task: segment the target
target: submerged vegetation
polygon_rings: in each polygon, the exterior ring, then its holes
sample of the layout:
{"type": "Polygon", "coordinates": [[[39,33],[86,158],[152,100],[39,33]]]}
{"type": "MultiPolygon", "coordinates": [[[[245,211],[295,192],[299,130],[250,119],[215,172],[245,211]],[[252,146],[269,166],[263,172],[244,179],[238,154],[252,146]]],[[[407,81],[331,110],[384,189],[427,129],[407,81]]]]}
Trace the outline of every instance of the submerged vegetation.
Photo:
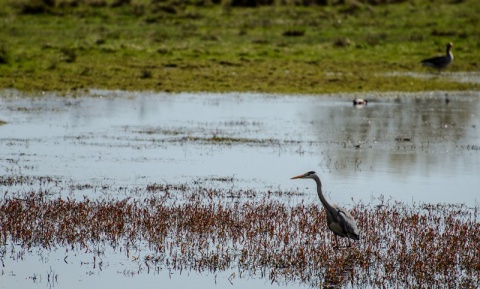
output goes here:
{"type": "MultiPolygon", "coordinates": [[[[58,195],[44,189],[26,192],[6,193],[0,201],[0,262],[12,255],[21,260],[27,253],[65,248],[66,252],[75,250],[106,259],[105,251],[121,252],[138,265],[138,272],[145,274],[162,270],[180,271],[185,270],[220,272],[234,270],[239,278],[261,277],[282,284],[301,284],[314,287],[322,286],[391,288],[477,288],[480,284],[480,239],[479,206],[418,204],[411,206],[401,203],[379,199],[371,204],[355,203],[351,211],[362,231],[361,240],[349,247],[332,248],[333,235],[326,229],[323,210],[319,204],[287,204],[275,198],[279,194],[287,198],[299,192],[245,192],[219,189],[213,189],[185,184],[175,185],[150,184],[145,188],[134,188],[131,197],[116,200],[84,197],[80,199],[58,195]]],[[[81,190],[94,188],[81,186],[81,190]]]]}
{"type": "Polygon", "coordinates": [[[323,93],[327,92],[453,90],[479,89],[478,81],[473,83],[449,81],[448,74],[456,72],[474,72],[479,70],[480,42],[479,27],[480,2],[474,0],[404,1],[363,0],[356,1],[298,0],[275,1],[269,0],[182,1],[168,0],[0,0],[1,27],[0,32],[0,87],[29,91],[50,90],[69,91],[89,88],[167,91],[250,91],[292,93],[323,93]],[[421,59],[444,53],[445,43],[452,41],[455,60],[444,75],[437,75],[418,64],[421,59]],[[433,74],[432,78],[416,77],[410,72],[433,74]]]}

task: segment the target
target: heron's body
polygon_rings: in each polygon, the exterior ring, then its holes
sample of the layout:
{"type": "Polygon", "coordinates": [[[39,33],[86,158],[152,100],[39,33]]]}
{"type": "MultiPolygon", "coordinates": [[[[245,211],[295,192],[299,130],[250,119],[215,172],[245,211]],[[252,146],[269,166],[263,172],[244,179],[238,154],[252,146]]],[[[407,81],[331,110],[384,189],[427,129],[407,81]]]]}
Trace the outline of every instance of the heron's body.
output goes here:
{"type": "Polygon", "coordinates": [[[453,60],[453,54],[451,51],[453,45],[451,42],[446,45],[446,54],[442,56],[439,56],[422,60],[421,63],[425,66],[435,68],[439,70],[446,68],[453,60]]]}
{"type": "Polygon", "coordinates": [[[350,213],[343,208],[337,205],[333,204],[331,205],[337,212],[337,220],[340,221],[335,221],[331,213],[326,209],[327,217],[327,224],[330,230],[335,234],[342,237],[347,237],[355,240],[359,240],[359,231],[355,222],[353,218],[350,213]]]}
{"type": "Polygon", "coordinates": [[[312,179],[316,182],[317,186],[317,192],[320,199],[326,211],[327,217],[327,225],[332,232],[337,236],[346,237],[355,240],[359,240],[360,232],[356,224],[355,220],[350,213],[340,206],[333,204],[328,203],[323,194],[322,189],[322,185],[320,179],[316,173],[311,171],[301,175],[291,178],[293,179],[304,178],[308,178],[312,179]]]}

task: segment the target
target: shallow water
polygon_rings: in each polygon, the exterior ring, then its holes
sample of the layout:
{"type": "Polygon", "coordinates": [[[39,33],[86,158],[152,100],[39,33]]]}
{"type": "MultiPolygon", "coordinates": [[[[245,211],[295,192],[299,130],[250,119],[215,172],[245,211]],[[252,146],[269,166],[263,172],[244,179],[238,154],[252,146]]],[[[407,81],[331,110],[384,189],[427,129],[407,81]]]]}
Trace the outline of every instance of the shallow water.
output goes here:
{"type": "MultiPolygon", "coordinates": [[[[478,201],[480,161],[480,92],[434,92],[414,94],[394,93],[383,94],[310,96],[306,95],[218,94],[167,94],[91,91],[89,95],[78,98],[52,96],[26,97],[7,90],[0,99],[0,120],[7,122],[0,126],[1,176],[46,176],[79,186],[93,183],[93,187],[143,187],[148,184],[199,184],[210,187],[224,187],[239,190],[253,189],[263,192],[273,190],[306,192],[292,202],[318,203],[314,183],[307,180],[289,180],[293,176],[313,169],[320,175],[329,198],[348,207],[353,200],[367,203],[382,196],[405,202],[458,203],[472,204],[478,201]],[[366,107],[356,109],[351,102],[356,96],[370,100],[366,107]]],[[[59,281],[60,287],[94,287],[115,280],[130,287],[153,287],[161,280],[174,280],[167,287],[189,286],[202,283],[205,289],[216,281],[230,286],[228,279],[232,272],[223,272],[218,275],[191,273],[189,278],[170,278],[168,272],[158,272],[161,277],[138,273],[138,267],[122,254],[109,253],[104,271],[91,269],[93,256],[74,251],[66,262],[63,250],[57,257],[54,251],[47,254],[47,261],[35,252],[23,260],[9,258],[6,262],[0,288],[51,286],[48,276],[54,270],[62,280],[77,280],[67,284],[59,281]],[[70,261],[72,266],[62,266],[70,261]]],[[[237,279],[233,285],[261,288],[269,287],[270,283],[260,278],[252,280],[237,279]]],[[[86,187],[73,197],[95,197],[99,191],[86,187]]],[[[5,185],[1,189],[3,194],[13,189],[5,185]]],[[[70,192],[59,191],[65,196],[70,192]]]]}
{"type": "Polygon", "coordinates": [[[142,185],[152,183],[190,183],[194,181],[208,185],[267,190],[285,190],[298,189],[312,193],[308,201],[317,202],[313,182],[289,180],[292,176],[311,170],[317,171],[322,178],[325,190],[336,202],[347,203],[352,199],[368,201],[372,197],[382,195],[403,201],[462,203],[472,203],[478,199],[480,160],[479,120],[480,104],[478,93],[373,94],[361,96],[370,100],[369,106],[359,109],[351,105],[352,95],[310,96],[259,95],[251,94],[160,94],[93,91],[91,96],[76,98],[47,96],[32,98],[8,96],[1,99],[0,118],[8,123],[0,127],[0,141],[2,165],[2,175],[26,175],[51,176],[81,184],[142,185]],[[224,178],[232,180],[228,182],[216,181],[224,178]],[[447,96],[451,102],[444,103],[447,96]]]}
{"type": "MultiPolygon", "coordinates": [[[[250,276],[238,276],[238,272],[233,270],[222,272],[205,272],[199,273],[188,269],[181,271],[148,269],[146,265],[142,263],[142,259],[134,260],[138,255],[129,258],[121,253],[110,251],[104,252],[105,256],[101,257],[70,251],[58,251],[35,253],[18,260],[6,259],[5,268],[0,276],[1,280],[0,288],[104,288],[108,287],[117,288],[192,288],[210,288],[214,287],[223,288],[243,288],[247,287],[252,288],[288,288],[283,284],[278,282],[272,284],[267,280],[250,276]]],[[[304,286],[296,286],[293,288],[309,288],[304,286]]]]}

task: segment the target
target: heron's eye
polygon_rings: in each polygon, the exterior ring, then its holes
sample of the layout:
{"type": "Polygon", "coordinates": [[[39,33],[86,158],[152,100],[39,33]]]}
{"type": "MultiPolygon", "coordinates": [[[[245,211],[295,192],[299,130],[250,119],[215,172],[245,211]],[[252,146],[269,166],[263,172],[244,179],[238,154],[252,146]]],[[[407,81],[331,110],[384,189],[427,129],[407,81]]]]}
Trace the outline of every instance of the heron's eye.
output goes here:
{"type": "Polygon", "coordinates": [[[316,173],[314,171],[310,171],[306,174],[311,175],[316,173]]]}

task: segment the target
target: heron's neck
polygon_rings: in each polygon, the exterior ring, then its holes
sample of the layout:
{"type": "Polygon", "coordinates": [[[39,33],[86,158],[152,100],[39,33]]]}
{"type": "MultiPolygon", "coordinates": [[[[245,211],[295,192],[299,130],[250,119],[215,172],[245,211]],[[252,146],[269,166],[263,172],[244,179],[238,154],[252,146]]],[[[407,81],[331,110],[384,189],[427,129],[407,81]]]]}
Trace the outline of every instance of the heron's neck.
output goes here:
{"type": "Polygon", "coordinates": [[[324,207],[329,211],[335,210],[333,208],[328,202],[325,198],[322,191],[322,185],[320,180],[317,175],[314,179],[317,185],[317,192],[320,199],[324,207]]]}

